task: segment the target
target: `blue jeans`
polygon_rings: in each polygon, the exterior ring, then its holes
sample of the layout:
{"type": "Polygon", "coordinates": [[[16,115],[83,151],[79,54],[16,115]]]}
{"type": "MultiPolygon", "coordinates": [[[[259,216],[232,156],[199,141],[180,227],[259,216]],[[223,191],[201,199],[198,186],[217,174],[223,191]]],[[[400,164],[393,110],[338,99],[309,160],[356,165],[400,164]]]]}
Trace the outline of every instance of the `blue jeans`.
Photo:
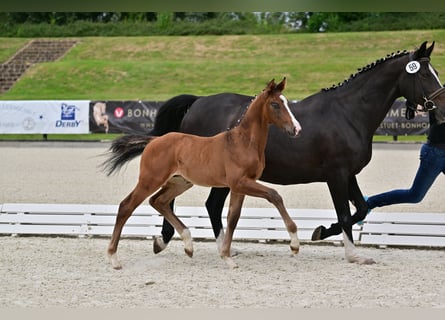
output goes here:
{"type": "Polygon", "coordinates": [[[420,153],[420,164],[412,185],[410,189],[398,189],[375,195],[368,198],[367,203],[369,209],[401,203],[417,203],[422,200],[432,185],[437,177],[441,172],[445,174],[445,149],[439,148],[427,143],[422,145],[420,153]]]}

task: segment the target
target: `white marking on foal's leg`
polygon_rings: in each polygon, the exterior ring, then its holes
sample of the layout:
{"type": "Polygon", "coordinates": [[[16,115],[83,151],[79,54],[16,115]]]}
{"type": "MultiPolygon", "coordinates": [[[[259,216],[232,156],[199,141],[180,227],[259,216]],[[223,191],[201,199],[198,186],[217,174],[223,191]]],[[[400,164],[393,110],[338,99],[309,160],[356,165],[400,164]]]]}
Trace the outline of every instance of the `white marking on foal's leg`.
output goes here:
{"type": "Polygon", "coordinates": [[[167,246],[167,245],[164,241],[162,237],[163,236],[154,236],[153,239],[153,252],[156,254],[164,250],[167,246]]]}
{"type": "Polygon", "coordinates": [[[362,264],[372,264],[376,263],[372,258],[368,258],[360,256],[357,254],[355,245],[351,242],[345,232],[343,230],[343,240],[345,248],[345,256],[348,262],[362,264]]]}
{"type": "Polygon", "coordinates": [[[194,256],[193,255],[193,244],[191,234],[189,230],[190,229],[185,228],[181,234],[181,239],[184,241],[185,245],[184,250],[186,254],[190,257],[194,256]]]}
{"type": "Polygon", "coordinates": [[[118,259],[117,254],[118,253],[113,253],[115,254],[108,255],[109,258],[113,268],[117,270],[122,269],[122,266],[118,259]]]}
{"type": "Polygon", "coordinates": [[[297,254],[299,252],[300,244],[296,231],[295,233],[289,232],[289,234],[291,238],[290,246],[292,251],[292,253],[297,254]]]}
{"type": "MultiPolygon", "coordinates": [[[[223,229],[222,228],[217,238],[216,237],[216,241],[218,252],[221,256],[222,250],[222,246],[224,239],[225,234],[223,229]]],[[[238,249],[234,248],[231,246],[230,254],[232,257],[240,254],[240,252],[238,249]]]]}

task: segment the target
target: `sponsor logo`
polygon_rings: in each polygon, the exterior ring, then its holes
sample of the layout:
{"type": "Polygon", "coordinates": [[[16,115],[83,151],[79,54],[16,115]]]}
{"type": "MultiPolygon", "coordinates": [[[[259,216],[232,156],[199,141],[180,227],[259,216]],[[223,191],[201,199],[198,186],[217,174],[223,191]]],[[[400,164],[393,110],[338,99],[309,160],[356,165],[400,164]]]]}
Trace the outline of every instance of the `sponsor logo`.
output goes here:
{"type": "Polygon", "coordinates": [[[35,126],[36,123],[35,123],[34,119],[30,117],[26,117],[23,121],[22,125],[25,130],[32,130],[35,126]]]}
{"type": "Polygon", "coordinates": [[[81,122],[80,120],[76,120],[76,110],[80,110],[77,106],[73,105],[69,105],[65,103],[61,103],[61,113],[60,120],[56,121],[55,125],[58,129],[59,128],[71,127],[78,128],[81,122]]]}
{"type": "Polygon", "coordinates": [[[119,119],[123,117],[124,115],[124,109],[122,107],[118,107],[116,108],[115,108],[114,112],[114,116],[119,119]]]}

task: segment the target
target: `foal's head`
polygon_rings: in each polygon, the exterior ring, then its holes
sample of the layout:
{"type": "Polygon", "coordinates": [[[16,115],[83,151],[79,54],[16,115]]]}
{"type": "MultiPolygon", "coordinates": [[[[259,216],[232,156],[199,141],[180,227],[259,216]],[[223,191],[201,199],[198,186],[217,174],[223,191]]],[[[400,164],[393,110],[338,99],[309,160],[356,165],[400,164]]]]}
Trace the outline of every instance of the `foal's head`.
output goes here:
{"type": "Polygon", "coordinates": [[[284,79],[277,85],[274,80],[271,80],[263,91],[258,97],[258,99],[264,99],[263,103],[266,107],[265,113],[269,123],[272,123],[284,130],[291,136],[295,137],[301,132],[301,127],[298,121],[296,120],[289,107],[287,98],[282,94],[286,84],[286,78],[282,78],[284,79]]]}

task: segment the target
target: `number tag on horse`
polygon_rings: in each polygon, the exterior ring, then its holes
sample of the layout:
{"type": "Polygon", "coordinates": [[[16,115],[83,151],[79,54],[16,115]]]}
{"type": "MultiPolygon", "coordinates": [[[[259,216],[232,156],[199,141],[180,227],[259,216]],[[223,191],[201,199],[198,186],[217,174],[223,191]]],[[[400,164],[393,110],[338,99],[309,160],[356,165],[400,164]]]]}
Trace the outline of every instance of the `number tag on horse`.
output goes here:
{"type": "Polygon", "coordinates": [[[417,61],[410,61],[406,66],[406,68],[405,68],[408,73],[413,74],[417,73],[420,69],[420,63],[417,61]]]}

